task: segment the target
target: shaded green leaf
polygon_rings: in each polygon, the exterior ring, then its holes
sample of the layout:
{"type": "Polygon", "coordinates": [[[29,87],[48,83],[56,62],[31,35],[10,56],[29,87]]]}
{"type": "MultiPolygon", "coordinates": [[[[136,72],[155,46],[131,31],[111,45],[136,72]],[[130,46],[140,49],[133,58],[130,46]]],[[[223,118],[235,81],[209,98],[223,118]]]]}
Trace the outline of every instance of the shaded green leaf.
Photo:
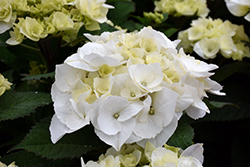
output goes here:
{"type": "Polygon", "coordinates": [[[0,121],[11,119],[13,119],[29,115],[30,113],[34,112],[37,107],[43,106],[48,104],[51,103],[51,98],[49,93],[37,92],[16,92],[12,90],[8,90],[1,96],[0,97],[0,103],[1,101],[0,110],[0,121]]]}
{"type": "Polygon", "coordinates": [[[183,149],[187,148],[188,147],[193,144],[194,131],[192,127],[186,123],[179,121],[179,122],[178,126],[176,130],[169,140],[168,140],[167,144],[171,146],[180,147],[183,149]]]}
{"type": "MultiPolygon", "coordinates": [[[[56,167],[54,166],[66,167],[70,166],[74,161],[73,159],[69,159],[51,160],[46,159],[35,155],[34,153],[25,151],[26,150],[24,150],[16,152],[12,153],[11,153],[2,157],[0,160],[6,164],[8,165],[9,164],[15,161],[15,164],[21,167],[56,167]]],[[[78,159],[79,163],[79,167],[80,165],[80,159],[78,159]]]]}
{"type": "Polygon", "coordinates": [[[136,22],[131,21],[133,20],[130,20],[123,22],[120,26],[128,30],[129,31],[133,31],[137,29],[137,27],[135,23],[136,22]]]}
{"type": "Polygon", "coordinates": [[[129,1],[116,1],[114,2],[110,2],[110,5],[114,6],[114,9],[109,10],[108,17],[115,25],[119,25],[125,22],[128,18],[130,14],[131,13],[135,11],[135,6],[133,2],[129,1]]]}
{"type": "Polygon", "coordinates": [[[250,113],[249,110],[250,106],[249,99],[249,94],[245,92],[250,92],[250,91],[249,87],[245,87],[242,85],[235,83],[229,83],[224,85],[223,90],[226,94],[226,96],[221,96],[223,97],[218,96],[210,95],[209,99],[213,101],[226,101],[226,103],[232,104],[234,105],[228,105],[218,104],[218,106],[222,106],[221,108],[213,107],[210,109],[210,113],[205,116],[202,120],[209,121],[229,121],[242,119],[250,117],[250,113]]]}
{"type": "Polygon", "coordinates": [[[55,76],[55,72],[50,72],[52,73],[47,73],[43,74],[35,75],[28,76],[21,79],[22,81],[27,80],[39,80],[43,78],[45,79],[49,78],[53,78],[55,76]]]}
{"type": "Polygon", "coordinates": [[[0,57],[0,61],[8,65],[9,65],[14,62],[14,61],[16,57],[15,55],[11,53],[8,49],[4,47],[0,47],[0,53],[1,51],[0,57]]]}
{"type": "Polygon", "coordinates": [[[46,118],[37,124],[30,132],[21,143],[14,147],[12,150],[17,149],[24,149],[31,152],[35,153],[37,155],[51,159],[66,158],[71,158],[78,157],[78,158],[83,154],[89,151],[96,149],[104,144],[103,142],[99,140],[99,138],[95,135],[93,127],[90,125],[86,126],[83,128],[73,133],[66,135],[60,140],[55,144],[52,143],[50,139],[49,124],[50,126],[50,118],[46,118]]]}
{"type": "MultiPolygon", "coordinates": [[[[14,70],[11,70],[7,71],[1,74],[6,78],[7,78],[10,83],[11,81],[12,83],[13,79],[12,75],[14,70]]],[[[13,86],[12,85],[12,87],[13,87],[13,86]]]]}
{"type": "Polygon", "coordinates": [[[5,47],[9,45],[7,44],[6,43],[7,39],[9,39],[10,38],[9,31],[7,31],[2,34],[0,34],[0,46],[1,46],[5,47]]]}
{"type": "Polygon", "coordinates": [[[210,109],[215,108],[221,108],[228,105],[231,106],[233,106],[239,109],[239,106],[236,104],[228,102],[224,102],[214,101],[205,100],[204,98],[204,101],[206,104],[210,109]]]}
{"type": "Polygon", "coordinates": [[[82,26],[80,30],[79,29],[78,37],[84,38],[86,37],[82,34],[87,33],[89,33],[93,35],[99,35],[106,31],[109,32],[117,31],[117,29],[106,23],[102,23],[104,24],[99,24],[100,26],[100,30],[90,31],[86,30],[85,26],[82,26]]]}
{"type": "Polygon", "coordinates": [[[19,58],[30,61],[35,61],[39,63],[37,64],[42,64],[43,62],[42,56],[41,53],[37,47],[35,42],[27,40],[25,40],[22,44],[14,46],[10,46],[9,49],[9,50],[19,58]]]}
{"type": "Polygon", "coordinates": [[[142,24],[148,26],[146,25],[150,25],[151,21],[149,18],[136,16],[131,16],[133,17],[140,21],[142,24]]]}
{"type": "Polygon", "coordinates": [[[217,81],[220,82],[224,80],[230,76],[243,69],[250,67],[250,63],[242,61],[238,61],[240,62],[235,62],[224,66],[219,68],[216,72],[215,75],[214,75],[211,77],[212,79],[217,81]]]}
{"type": "Polygon", "coordinates": [[[168,29],[165,31],[164,30],[164,34],[168,37],[170,37],[174,34],[180,30],[176,28],[170,28],[168,29]]]}
{"type": "Polygon", "coordinates": [[[164,13],[163,15],[164,17],[162,21],[163,22],[165,22],[168,18],[169,17],[168,13],[164,13]]]}

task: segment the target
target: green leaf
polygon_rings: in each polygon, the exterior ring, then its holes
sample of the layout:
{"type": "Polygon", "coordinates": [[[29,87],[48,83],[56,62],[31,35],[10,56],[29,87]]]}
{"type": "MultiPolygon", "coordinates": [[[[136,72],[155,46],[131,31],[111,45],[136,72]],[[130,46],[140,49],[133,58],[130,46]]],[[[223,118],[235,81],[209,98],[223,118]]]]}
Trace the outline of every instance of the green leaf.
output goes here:
{"type": "Polygon", "coordinates": [[[106,31],[109,32],[117,31],[117,29],[110,25],[106,23],[102,23],[104,24],[99,24],[100,26],[100,30],[90,31],[86,30],[85,26],[82,26],[80,30],[79,29],[78,37],[85,38],[87,38],[82,34],[86,33],[89,33],[93,35],[99,35],[104,32],[106,31]]]}
{"type": "Polygon", "coordinates": [[[250,106],[249,99],[249,94],[246,92],[250,92],[250,91],[249,87],[245,87],[242,85],[238,83],[229,83],[224,85],[223,90],[226,94],[226,96],[220,96],[210,95],[209,99],[212,101],[225,101],[225,102],[230,104],[231,105],[225,104],[227,105],[217,103],[217,104],[213,103],[213,104],[218,106],[222,106],[221,108],[215,107],[210,108],[210,113],[206,115],[203,119],[198,121],[227,121],[238,120],[250,117],[250,113],[249,110],[250,106]]]}
{"type": "Polygon", "coordinates": [[[174,34],[180,30],[176,28],[170,28],[168,29],[165,31],[164,30],[164,34],[168,37],[170,37],[174,34]]]}
{"type": "Polygon", "coordinates": [[[178,126],[176,130],[169,140],[168,140],[167,144],[171,146],[180,147],[183,149],[187,148],[188,147],[193,144],[194,131],[192,127],[186,123],[182,122],[184,121],[179,121],[179,122],[178,126]]]}
{"type": "Polygon", "coordinates": [[[110,5],[114,6],[114,9],[109,10],[108,16],[107,16],[115,25],[119,25],[125,22],[128,18],[130,14],[131,13],[135,11],[135,6],[133,2],[127,1],[114,1],[116,2],[111,2],[110,5]]]}
{"type": "Polygon", "coordinates": [[[106,145],[95,135],[93,127],[90,125],[86,126],[83,128],[73,133],[66,135],[60,140],[55,144],[52,143],[50,139],[49,124],[50,126],[50,118],[46,118],[36,125],[25,138],[22,142],[13,148],[12,150],[17,149],[24,149],[31,152],[35,153],[37,155],[51,159],[66,158],[71,158],[78,157],[78,158],[83,154],[89,151],[96,149],[101,146],[106,145]]]}
{"type": "Polygon", "coordinates": [[[0,61],[8,65],[9,65],[14,62],[14,61],[16,57],[15,55],[11,53],[8,49],[4,47],[0,47],[0,53],[1,51],[0,57],[0,61]]]}
{"type": "Polygon", "coordinates": [[[16,92],[12,90],[8,90],[1,96],[0,97],[0,121],[11,119],[13,119],[29,115],[30,113],[34,112],[37,107],[40,107],[48,104],[51,103],[51,98],[49,93],[37,92],[16,92]]]}
{"type": "Polygon", "coordinates": [[[206,104],[210,109],[215,108],[221,108],[228,105],[231,106],[233,106],[239,109],[239,106],[236,104],[228,102],[224,102],[214,101],[210,101],[206,99],[204,99],[204,101],[206,104]]]}
{"type": "Polygon", "coordinates": [[[1,46],[5,47],[9,45],[5,43],[7,42],[6,41],[10,38],[9,31],[7,31],[2,34],[0,34],[0,46],[1,46]]]}
{"type": "Polygon", "coordinates": [[[28,76],[21,79],[22,81],[27,80],[39,80],[43,78],[45,79],[49,78],[53,78],[55,76],[55,72],[50,72],[52,73],[47,73],[43,74],[35,75],[28,76]]]}
{"type": "Polygon", "coordinates": [[[9,49],[9,50],[19,58],[29,61],[35,61],[39,63],[37,64],[42,64],[43,62],[42,56],[41,53],[37,47],[35,42],[27,40],[22,43],[22,44],[14,46],[10,46],[9,49]]]}
{"type": "MultiPolygon", "coordinates": [[[[7,78],[9,82],[13,82],[13,78],[12,75],[14,71],[15,70],[11,70],[7,71],[1,74],[6,78],[7,78]]],[[[12,85],[12,87],[13,87],[13,86],[12,85]]]]}
{"type": "MultiPolygon", "coordinates": [[[[72,159],[66,159],[54,160],[50,160],[36,156],[34,153],[28,152],[24,150],[16,152],[6,155],[4,155],[0,160],[2,162],[6,164],[7,165],[15,161],[15,164],[19,166],[20,167],[60,167],[67,167],[74,163],[74,160],[72,159]]],[[[79,165],[80,167],[80,159],[78,159],[79,165]]]]}
{"type": "Polygon", "coordinates": [[[129,31],[133,31],[137,29],[137,28],[135,24],[136,23],[131,20],[127,20],[129,21],[126,21],[119,25],[122,27],[128,30],[129,31]]]}
{"type": "Polygon", "coordinates": [[[230,76],[243,69],[248,68],[250,67],[250,63],[243,61],[238,61],[240,62],[235,62],[224,66],[219,68],[216,72],[215,75],[214,75],[211,77],[212,79],[217,81],[220,82],[224,80],[230,76]]]}
{"type": "Polygon", "coordinates": [[[146,25],[150,25],[151,21],[149,18],[136,16],[131,16],[133,17],[140,21],[143,25],[148,26],[146,25]]]}

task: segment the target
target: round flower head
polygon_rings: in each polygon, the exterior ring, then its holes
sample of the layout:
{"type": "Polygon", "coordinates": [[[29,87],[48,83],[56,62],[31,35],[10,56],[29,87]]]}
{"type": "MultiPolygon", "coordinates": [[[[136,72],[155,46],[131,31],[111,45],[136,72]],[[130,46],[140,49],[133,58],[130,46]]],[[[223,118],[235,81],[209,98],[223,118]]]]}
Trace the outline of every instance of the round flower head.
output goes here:
{"type": "Polygon", "coordinates": [[[209,9],[208,9],[206,4],[206,0],[161,0],[159,1],[155,1],[155,11],[165,13],[176,16],[191,16],[197,13],[197,15],[201,17],[205,17],[208,15],[209,9]]]}
{"type": "Polygon", "coordinates": [[[213,20],[212,18],[200,18],[191,22],[191,27],[186,30],[179,32],[178,38],[183,41],[179,45],[185,49],[183,50],[190,52],[194,51],[201,57],[204,59],[212,59],[216,57],[218,53],[222,54],[226,58],[231,58],[234,60],[241,60],[245,57],[250,57],[250,49],[245,44],[245,42],[249,42],[249,38],[247,36],[244,31],[244,27],[233,24],[227,20],[223,22],[221,19],[217,19],[213,20]]]}
{"type": "Polygon", "coordinates": [[[135,144],[127,144],[122,147],[120,151],[117,151],[112,148],[108,149],[105,154],[102,154],[97,162],[88,161],[86,165],[81,157],[81,161],[82,167],[99,167],[103,165],[107,167],[108,164],[112,166],[128,166],[135,167],[133,166],[154,167],[164,166],[171,167],[202,167],[203,159],[203,149],[202,144],[198,143],[190,146],[184,150],[176,147],[166,145],[166,144],[162,147],[163,146],[155,147],[152,143],[148,142],[145,145],[145,149],[135,144]]]}
{"type": "Polygon", "coordinates": [[[60,34],[63,40],[67,42],[72,42],[77,36],[78,32],[83,24],[87,30],[96,30],[100,29],[99,23],[103,23],[107,20],[106,16],[109,8],[113,8],[112,6],[105,4],[105,0],[44,0],[34,1],[30,2],[26,0],[1,0],[0,5],[0,34],[11,28],[14,30],[9,32],[11,37],[5,42],[10,45],[15,45],[19,44],[26,38],[36,42],[41,39],[45,38],[50,34],[60,34]]]}
{"type": "Polygon", "coordinates": [[[190,56],[186,55],[182,49],[178,51],[176,48],[180,40],[173,41],[169,40],[164,34],[150,28],[144,28],[138,32],[127,33],[123,31],[109,32],[104,32],[100,36],[84,35],[91,41],[82,46],[78,51],[70,56],[65,60],[64,64],[56,66],[55,82],[52,87],[52,99],[54,103],[55,114],[52,120],[50,128],[52,142],[57,142],[64,134],[73,132],[91,122],[98,137],[106,143],[112,146],[117,150],[121,149],[123,144],[136,142],[143,147],[148,140],[156,146],[161,146],[171,137],[178,125],[178,120],[181,116],[184,109],[189,116],[195,119],[201,118],[209,111],[202,99],[207,96],[206,92],[223,95],[220,91],[222,88],[219,84],[209,78],[213,73],[208,72],[217,68],[217,66],[197,60],[190,56]]]}

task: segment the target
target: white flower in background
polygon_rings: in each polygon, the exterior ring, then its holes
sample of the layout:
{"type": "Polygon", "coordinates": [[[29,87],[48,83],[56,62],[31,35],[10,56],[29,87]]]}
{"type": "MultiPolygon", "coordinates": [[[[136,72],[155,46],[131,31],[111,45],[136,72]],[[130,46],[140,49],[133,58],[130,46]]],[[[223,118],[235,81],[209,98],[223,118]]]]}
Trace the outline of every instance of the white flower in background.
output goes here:
{"type": "Polygon", "coordinates": [[[161,147],[155,148],[152,144],[148,142],[145,147],[145,154],[148,159],[149,159],[151,167],[152,166],[171,166],[176,167],[174,166],[183,167],[202,167],[203,159],[203,149],[202,144],[195,144],[190,146],[184,150],[184,151],[177,148],[165,145],[165,147],[161,147]]]}
{"type": "Polygon", "coordinates": [[[15,22],[16,18],[16,16],[12,11],[12,7],[9,1],[10,0],[1,0],[0,3],[0,34],[1,34],[8,30],[12,27],[14,22],[15,22]]]}
{"type": "Polygon", "coordinates": [[[203,153],[204,149],[203,148],[203,144],[198,143],[190,146],[183,151],[180,155],[179,159],[178,160],[178,167],[202,167],[202,164],[204,160],[203,153]]]}
{"type": "Polygon", "coordinates": [[[233,24],[227,20],[223,22],[221,19],[204,18],[200,18],[191,22],[191,27],[185,30],[179,32],[178,38],[182,40],[179,47],[183,47],[186,52],[190,52],[194,51],[197,54],[204,59],[212,59],[216,57],[219,53],[226,58],[232,58],[233,60],[237,60],[241,61],[245,57],[250,57],[250,49],[246,44],[249,40],[248,36],[244,33],[244,28],[241,24],[240,26],[233,24]]]}
{"type": "Polygon", "coordinates": [[[166,145],[157,147],[155,147],[152,143],[148,142],[142,147],[135,144],[127,144],[123,145],[120,151],[117,151],[113,148],[109,148],[106,153],[99,156],[99,160],[95,162],[96,161],[88,161],[86,165],[81,157],[81,161],[82,167],[109,167],[106,165],[117,167],[119,166],[130,167],[140,166],[145,167],[198,167],[202,167],[203,159],[204,159],[203,154],[203,147],[200,143],[192,145],[187,148],[183,150],[179,148],[166,145]]]}
{"type": "Polygon", "coordinates": [[[12,28],[12,31],[10,31],[10,38],[6,42],[7,44],[12,45],[17,45],[23,42],[26,37],[33,41],[37,42],[39,40],[45,38],[50,34],[60,34],[63,40],[69,43],[75,40],[80,29],[84,25],[86,29],[91,31],[100,29],[99,23],[103,23],[108,20],[106,16],[109,9],[114,7],[106,4],[105,5],[106,0],[46,0],[32,1],[30,2],[26,0],[0,0],[0,34],[12,28]]]}
{"type": "Polygon", "coordinates": [[[81,167],[119,167],[120,165],[119,156],[113,157],[115,156],[110,155],[108,156],[103,159],[99,160],[99,162],[88,161],[86,165],[81,157],[81,167]]]}
{"type": "Polygon", "coordinates": [[[183,16],[181,15],[188,16],[193,16],[197,11],[197,15],[201,17],[205,17],[208,15],[209,11],[209,10],[207,7],[206,0],[174,0],[176,1],[170,0],[162,0],[158,1],[155,1],[155,8],[154,10],[158,12],[167,13],[171,15],[178,16],[183,16]]]}
{"type": "Polygon", "coordinates": [[[13,162],[7,166],[7,165],[1,162],[0,161],[0,166],[3,167],[19,167],[14,163],[16,162],[13,162]]]}
{"type": "Polygon", "coordinates": [[[214,74],[209,71],[219,68],[215,65],[205,63],[185,54],[183,49],[177,51],[176,47],[180,40],[173,41],[169,40],[164,34],[150,28],[144,28],[138,32],[126,33],[125,31],[109,32],[104,32],[99,36],[85,35],[92,41],[85,44],[75,53],[67,58],[63,64],[56,66],[55,84],[53,84],[51,93],[54,104],[55,114],[52,119],[50,130],[53,143],[57,142],[64,134],[73,132],[81,128],[90,123],[94,126],[95,132],[99,138],[119,151],[123,145],[135,142],[143,147],[149,141],[157,147],[161,146],[171,137],[178,125],[178,121],[185,110],[188,115],[195,119],[201,118],[209,111],[202,99],[209,96],[205,92],[221,95],[222,87],[216,82],[208,78],[214,74]]]}
{"type": "Polygon", "coordinates": [[[4,77],[0,72],[0,97],[3,93],[4,94],[5,91],[11,89],[12,82],[11,84],[8,80],[9,79],[4,78],[4,77]]]}
{"type": "Polygon", "coordinates": [[[250,21],[250,1],[246,0],[225,0],[228,10],[234,15],[239,17],[244,16],[244,18],[248,21],[250,21]]]}
{"type": "Polygon", "coordinates": [[[107,1],[103,0],[77,0],[75,1],[74,1],[70,4],[74,4],[77,9],[79,10],[82,15],[86,17],[84,21],[85,23],[85,27],[89,30],[95,30],[99,28],[98,22],[101,23],[103,23],[107,21],[106,14],[107,16],[108,10],[109,9],[115,8],[112,6],[104,3],[107,1]]]}
{"type": "Polygon", "coordinates": [[[75,3],[76,8],[79,9],[82,14],[90,18],[91,19],[96,21],[100,23],[104,23],[107,19],[106,16],[109,8],[114,8],[114,7],[104,3],[107,1],[103,0],[76,0],[75,3]]]}

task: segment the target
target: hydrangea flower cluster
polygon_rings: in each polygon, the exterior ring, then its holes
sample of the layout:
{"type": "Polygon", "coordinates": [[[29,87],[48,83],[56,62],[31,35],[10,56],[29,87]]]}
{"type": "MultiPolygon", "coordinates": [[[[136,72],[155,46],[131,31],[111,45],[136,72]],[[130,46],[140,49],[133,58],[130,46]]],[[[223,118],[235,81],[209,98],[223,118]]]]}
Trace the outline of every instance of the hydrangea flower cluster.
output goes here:
{"type": "Polygon", "coordinates": [[[7,90],[11,89],[11,87],[9,87],[13,84],[11,83],[5,78],[4,77],[0,72],[0,96],[7,90]]]}
{"type": "Polygon", "coordinates": [[[192,16],[195,14],[197,14],[197,16],[204,17],[208,16],[209,10],[207,7],[206,0],[161,0],[159,1],[155,1],[155,8],[154,10],[158,12],[167,13],[170,15],[179,16],[192,16]]]}
{"type": "Polygon", "coordinates": [[[1,162],[0,163],[0,167],[17,167],[19,166],[15,165],[15,162],[13,162],[7,166],[7,165],[1,162]]]}
{"type": "Polygon", "coordinates": [[[82,167],[104,167],[113,166],[118,167],[122,166],[129,167],[149,167],[170,166],[177,167],[175,166],[182,167],[202,167],[203,159],[203,149],[202,144],[196,144],[192,145],[184,150],[182,150],[179,148],[166,145],[163,147],[156,147],[148,141],[144,149],[137,145],[124,145],[119,152],[112,148],[108,149],[105,155],[100,155],[98,162],[90,161],[85,164],[82,158],[81,161],[82,167]]]}
{"type": "Polygon", "coordinates": [[[234,60],[241,60],[245,57],[250,57],[250,52],[249,47],[244,44],[249,41],[249,37],[245,34],[243,25],[238,25],[232,24],[229,20],[224,21],[220,19],[200,18],[191,22],[191,27],[183,31],[180,31],[177,38],[183,40],[180,44],[186,52],[192,53],[192,51],[196,52],[199,56],[205,59],[212,59],[216,57],[219,52],[226,58],[231,58],[234,60]]]}
{"type": "Polygon", "coordinates": [[[8,30],[12,28],[13,29],[10,33],[11,38],[5,42],[11,45],[15,45],[19,44],[26,38],[27,38],[33,41],[38,41],[39,39],[47,37],[50,34],[56,34],[60,33],[63,37],[66,42],[72,41],[76,36],[81,26],[83,25],[89,30],[94,30],[99,29],[99,23],[103,23],[107,20],[106,15],[109,8],[113,8],[112,6],[105,4],[105,0],[18,0],[20,1],[12,0],[1,0],[0,5],[0,33],[3,33],[8,30]]]}
{"type": "Polygon", "coordinates": [[[200,118],[210,111],[202,99],[207,96],[206,91],[218,95],[225,95],[219,91],[223,88],[218,83],[208,78],[214,73],[208,72],[219,67],[197,60],[190,56],[185,54],[183,49],[176,50],[179,40],[171,41],[162,33],[150,28],[144,28],[138,32],[126,33],[124,31],[108,32],[104,32],[100,36],[84,35],[91,41],[82,46],[76,53],[67,58],[63,64],[56,66],[55,82],[52,86],[52,99],[54,102],[55,113],[52,119],[50,127],[51,137],[52,142],[55,143],[66,133],[71,133],[83,127],[91,122],[95,128],[95,132],[99,138],[116,149],[119,150],[124,143],[137,143],[143,146],[148,140],[156,146],[161,146],[171,137],[177,126],[178,120],[181,116],[184,109],[188,115],[194,119],[200,118]]]}
{"type": "Polygon", "coordinates": [[[226,5],[228,9],[231,13],[232,14],[239,17],[244,16],[245,19],[250,22],[250,1],[248,0],[225,0],[226,4],[226,5]]]}

